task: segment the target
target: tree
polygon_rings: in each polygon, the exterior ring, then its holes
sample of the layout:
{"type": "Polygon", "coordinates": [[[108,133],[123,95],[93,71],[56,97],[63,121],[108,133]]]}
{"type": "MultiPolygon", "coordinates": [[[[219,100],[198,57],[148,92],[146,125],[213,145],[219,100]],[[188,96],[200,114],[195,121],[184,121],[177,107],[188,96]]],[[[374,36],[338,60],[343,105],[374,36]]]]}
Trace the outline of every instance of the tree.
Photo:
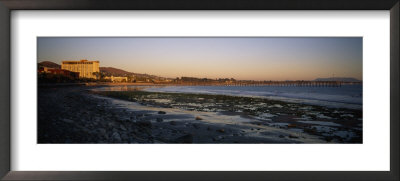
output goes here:
{"type": "Polygon", "coordinates": [[[128,82],[134,82],[135,78],[133,75],[129,75],[127,76],[128,82]]]}
{"type": "Polygon", "coordinates": [[[101,72],[93,72],[92,75],[96,76],[96,79],[99,79],[101,74],[99,73],[101,72]]]}
{"type": "Polygon", "coordinates": [[[105,78],[106,76],[104,72],[100,72],[100,78],[101,80],[105,78]]]}

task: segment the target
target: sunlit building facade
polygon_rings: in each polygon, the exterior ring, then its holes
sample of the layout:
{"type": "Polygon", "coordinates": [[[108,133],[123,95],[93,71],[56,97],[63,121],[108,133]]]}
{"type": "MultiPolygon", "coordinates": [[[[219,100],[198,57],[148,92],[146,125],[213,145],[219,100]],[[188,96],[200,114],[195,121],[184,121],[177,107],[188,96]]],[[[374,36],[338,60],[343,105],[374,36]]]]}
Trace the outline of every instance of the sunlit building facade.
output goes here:
{"type": "Polygon", "coordinates": [[[79,72],[73,72],[68,70],[53,68],[43,67],[39,67],[38,70],[39,73],[44,73],[56,75],[61,75],[74,79],[78,79],[79,77],[79,72]]]}
{"type": "Polygon", "coordinates": [[[128,82],[128,78],[126,77],[117,77],[111,76],[109,77],[105,77],[106,80],[111,80],[111,82],[128,82]]]}
{"type": "Polygon", "coordinates": [[[74,72],[79,72],[79,77],[82,78],[92,78],[96,79],[99,77],[97,77],[95,72],[99,73],[100,72],[99,65],[99,61],[91,61],[85,60],[82,60],[78,61],[62,61],[61,68],[61,69],[68,70],[74,72]]]}

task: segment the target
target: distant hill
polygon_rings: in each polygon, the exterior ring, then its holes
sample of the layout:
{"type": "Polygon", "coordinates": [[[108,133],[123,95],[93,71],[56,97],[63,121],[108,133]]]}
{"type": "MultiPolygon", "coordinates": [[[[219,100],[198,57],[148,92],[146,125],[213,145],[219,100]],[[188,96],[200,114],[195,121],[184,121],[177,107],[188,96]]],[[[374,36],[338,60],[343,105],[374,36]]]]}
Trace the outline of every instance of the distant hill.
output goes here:
{"type": "Polygon", "coordinates": [[[360,82],[362,81],[354,78],[346,77],[331,77],[329,78],[318,78],[313,81],[335,81],[350,82],[360,82]]]}
{"type": "Polygon", "coordinates": [[[137,80],[155,79],[167,79],[167,78],[156,76],[155,75],[143,74],[130,72],[120,69],[119,69],[112,67],[100,67],[100,72],[104,73],[107,76],[135,76],[137,80]]]}
{"type": "Polygon", "coordinates": [[[45,61],[38,63],[38,66],[41,67],[55,68],[60,69],[61,67],[62,66],[58,64],[50,61],[45,61]]]}
{"type": "Polygon", "coordinates": [[[125,70],[115,68],[111,67],[100,67],[100,72],[102,72],[109,76],[111,75],[116,76],[123,76],[133,74],[133,73],[125,71],[125,70]]]}

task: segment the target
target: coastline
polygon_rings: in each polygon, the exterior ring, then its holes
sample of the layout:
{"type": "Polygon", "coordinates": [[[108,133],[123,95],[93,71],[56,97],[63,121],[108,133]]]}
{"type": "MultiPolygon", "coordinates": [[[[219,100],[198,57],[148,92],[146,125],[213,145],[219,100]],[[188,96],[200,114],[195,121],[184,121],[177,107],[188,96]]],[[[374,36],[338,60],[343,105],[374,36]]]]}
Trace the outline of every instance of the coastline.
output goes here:
{"type": "MultiPolygon", "coordinates": [[[[320,134],[313,134],[325,129],[334,128],[339,125],[334,121],[333,125],[320,125],[316,124],[321,118],[314,120],[296,120],[288,115],[279,115],[274,112],[272,120],[268,113],[264,117],[250,116],[239,112],[192,110],[186,110],[181,108],[144,103],[112,98],[108,96],[94,94],[87,90],[97,86],[45,87],[40,87],[39,96],[39,110],[38,143],[362,143],[362,140],[344,141],[337,138],[341,136],[324,136],[320,134]]],[[[272,109],[283,110],[278,107],[272,109]]],[[[322,133],[328,132],[333,130],[326,130],[322,133]]],[[[344,130],[335,130],[339,132],[344,130]]]]}
{"type": "MultiPolygon", "coordinates": [[[[327,142],[350,143],[362,143],[362,111],[343,108],[329,108],[322,106],[315,106],[304,104],[299,104],[261,98],[224,95],[195,94],[185,93],[150,92],[139,90],[133,90],[131,91],[93,91],[93,93],[122,100],[134,102],[151,107],[179,109],[193,112],[208,112],[241,117],[236,119],[233,123],[243,125],[237,120],[245,119],[245,123],[253,124],[264,127],[263,130],[274,127],[293,132],[298,132],[319,137],[327,142]]],[[[224,118],[213,118],[213,122],[219,122],[215,120],[224,120],[224,118]]],[[[253,132],[258,132],[258,128],[254,128],[253,132]]],[[[225,122],[225,124],[232,124],[232,122],[225,122]]]]}
{"type": "Polygon", "coordinates": [[[352,85],[344,86],[340,88],[312,87],[288,87],[266,86],[252,86],[248,87],[244,86],[194,86],[164,85],[113,85],[96,88],[95,90],[104,91],[117,91],[144,90],[148,92],[180,93],[183,94],[196,94],[219,95],[224,95],[242,97],[264,98],[269,100],[273,100],[301,104],[306,104],[316,106],[323,106],[331,108],[341,108],[362,110],[362,88],[352,85]]]}

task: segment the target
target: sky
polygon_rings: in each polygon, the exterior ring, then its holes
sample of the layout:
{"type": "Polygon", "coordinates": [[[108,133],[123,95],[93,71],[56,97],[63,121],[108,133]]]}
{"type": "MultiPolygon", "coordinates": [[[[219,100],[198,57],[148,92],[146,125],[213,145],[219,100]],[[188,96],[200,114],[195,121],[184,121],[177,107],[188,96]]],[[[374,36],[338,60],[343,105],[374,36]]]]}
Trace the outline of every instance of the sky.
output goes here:
{"type": "Polygon", "coordinates": [[[238,80],[312,80],[316,78],[337,77],[350,77],[362,80],[362,37],[308,37],[304,38],[288,37],[283,38],[269,37],[159,37],[37,37],[37,54],[38,62],[51,61],[60,64],[65,60],[79,60],[83,59],[100,61],[100,67],[112,67],[136,73],[144,73],[171,78],[181,77],[216,78],[234,78],[238,80]]]}

